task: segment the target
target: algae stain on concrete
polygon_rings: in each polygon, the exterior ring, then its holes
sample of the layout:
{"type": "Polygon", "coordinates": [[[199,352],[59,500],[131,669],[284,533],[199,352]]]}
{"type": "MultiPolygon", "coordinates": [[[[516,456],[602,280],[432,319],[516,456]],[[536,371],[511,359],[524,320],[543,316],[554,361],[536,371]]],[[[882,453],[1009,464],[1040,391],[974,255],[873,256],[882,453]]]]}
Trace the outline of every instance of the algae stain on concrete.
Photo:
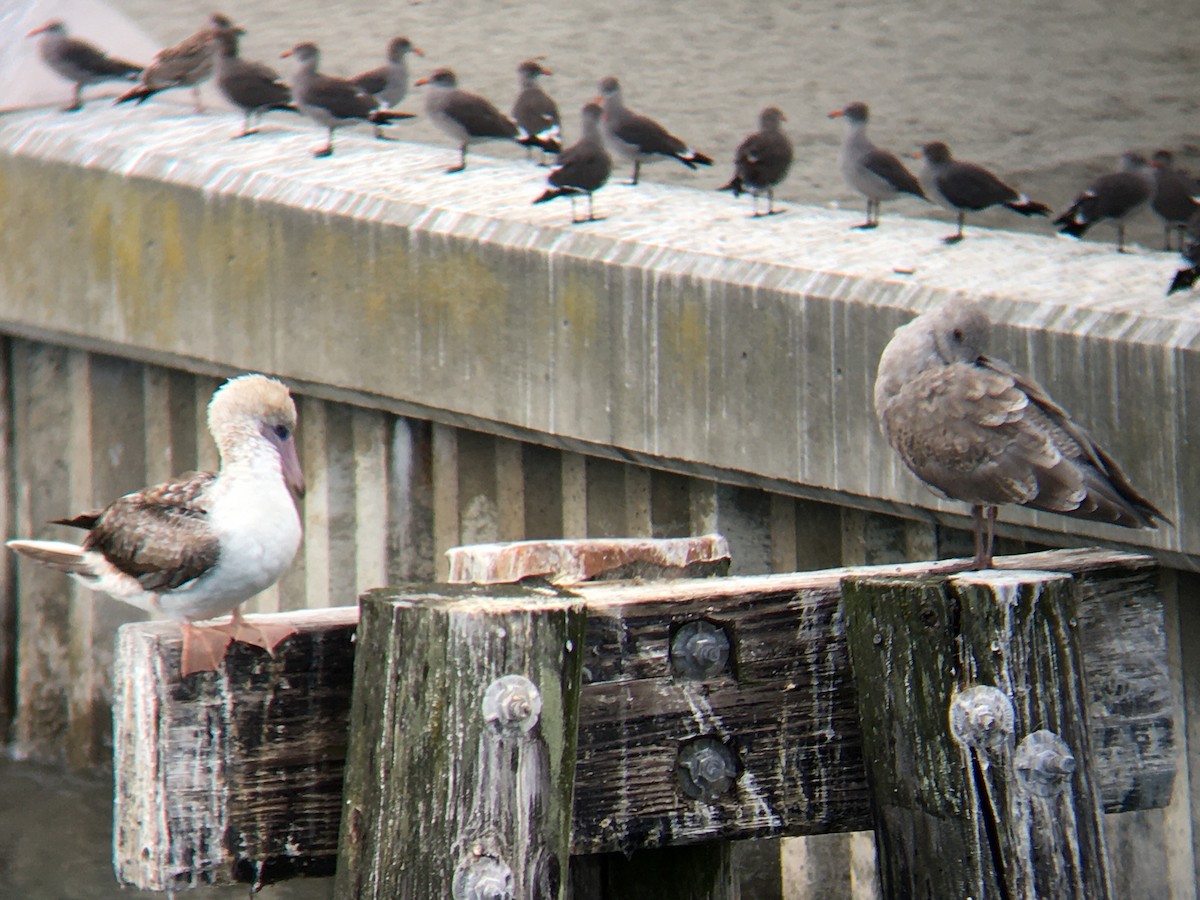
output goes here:
{"type": "Polygon", "coordinates": [[[561,311],[561,327],[567,339],[567,345],[571,355],[584,356],[597,343],[601,308],[607,301],[602,291],[597,289],[599,275],[586,277],[576,273],[568,273],[557,292],[561,311]]]}
{"type": "Polygon", "coordinates": [[[495,321],[495,317],[508,307],[510,290],[508,286],[476,253],[454,247],[433,259],[422,263],[414,279],[417,301],[416,312],[424,329],[443,329],[458,334],[495,335],[500,333],[504,323],[495,321]]]}

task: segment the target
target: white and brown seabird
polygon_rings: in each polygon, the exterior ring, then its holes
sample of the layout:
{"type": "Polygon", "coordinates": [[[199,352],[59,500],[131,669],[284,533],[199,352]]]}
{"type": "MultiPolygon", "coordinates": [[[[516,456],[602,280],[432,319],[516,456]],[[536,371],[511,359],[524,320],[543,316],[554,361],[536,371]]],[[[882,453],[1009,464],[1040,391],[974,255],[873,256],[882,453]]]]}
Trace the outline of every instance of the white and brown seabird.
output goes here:
{"type": "Polygon", "coordinates": [[[215,44],[214,67],[214,79],[222,94],[233,104],[243,110],[245,117],[243,131],[235,137],[246,137],[257,133],[257,128],[251,128],[255,116],[260,121],[264,113],[273,110],[299,111],[291,102],[291,90],[274,69],[260,62],[244,59],[239,54],[239,38],[245,33],[243,29],[236,27],[213,30],[212,38],[215,44]]]}
{"type": "Polygon", "coordinates": [[[602,108],[597,103],[589,103],[582,108],[581,138],[559,155],[558,163],[546,177],[550,185],[533,203],[543,203],[562,196],[568,197],[571,202],[572,223],[595,221],[593,210],[593,194],[607,182],[612,170],[612,159],[605,146],[601,131],[602,108]],[[588,202],[588,213],[586,219],[575,218],[575,198],[581,194],[586,195],[588,202]]]}
{"type": "Polygon", "coordinates": [[[296,408],[285,385],[263,375],[246,375],[228,381],[214,395],[208,407],[208,426],[221,454],[218,473],[193,473],[177,481],[127,494],[100,511],[55,522],[89,531],[82,545],[40,540],[10,540],[7,545],[19,554],[72,575],[80,584],[146,611],[160,613],[180,623],[183,633],[182,674],[215,669],[233,639],[270,650],[295,631],[285,626],[249,622],[240,616],[239,605],[275,583],[291,563],[301,541],[301,524],[294,495],[303,493],[304,484],[295,444],[296,408]],[[232,612],[229,624],[197,627],[191,623],[232,612]]]}
{"type": "Polygon", "coordinates": [[[526,146],[544,146],[536,136],[530,134],[505,115],[493,104],[482,96],[459,89],[454,71],[448,68],[438,68],[430,75],[417,81],[416,86],[427,86],[426,111],[432,122],[458,144],[460,149],[460,163],[446,171],[454,173],[465,170],[468,144],[491,140],[510,140],[526,146]]]}
{"type": "MultiPolygon", "coordinates": [[[[424,51],[413,45],[407,36],[396,36],[389,41],[386,51],[387,62],[383,65],[361,73],[350,80],[362,90],[372,96],[386,109],[394,109],[400,105],[407,96],[410,80],[407,62],[409,53],[424,57],[424,51]]],[[[377,125],[375,131],[377,139],[390,140],[377,125]]]]}
{"type": "Polygon", "coordinates": [[[1046,205],[1033,201],[1004,182],[989,170],[977,164],[954,159],[947,145],[939,141],[924,144],[920,155],[926,160],[919,177],[930,196],[957,215],[957,232],[943,239],[947,243],[956,243],[963,239],[964,218],[967,211],[977,212],[998,205],[1025,216],[1039,215],[1046,216],[1052,211],[1046,205]]]}
{"type": "Polygon", "coordinates": [[[991,325],[980,304],[969,299],[954,299],[898,328],[880,358],[873,402],[885,437],[908,468],[920,479],[942,496],[972,504],[975,527],[975,568],[991,567],[994,524],[998,505],[1016,504],[1078,518],[1135,528],[1156,527],[1155,520],[1169,521],[1149,500],[1139,494],[1115,460],[1031,378],[984,354],[991,325]]]}
{"type": "Polygon", "coordinates": [[[597,99],[604,111],[603,132],[614,154],[634,163],[630,184],[635,185],[639,182],[641,164],[664,158],[674,158],[692,170],[701,165],[712,166],[713,159],[693,149],[655,120],[632,111],[625,106],[621,86],[617,78],[609,76],[598,82],[599,95],[597,99]]]}
{"type": "Polygon", "coordinates": [[[110,56],[89,42],[69,36],[65,24],[60,20],[51,20],[42,26],[29,32],[27,37],[39,37],[39,53],[44,62],[58,75],[74,84],[74,88],[71,105],[64,107],[64,111],[77,111],[83,108],[82,91],[83,87],[108,80],[135,80],[142,71],[142,66],[110,56]]]}
{"type": "Polygon", "coordinates": [[[1191,289],[1200,277],[1200,206],[1193,213],[1187,224],[1184,234],[1181,240],[1182,245],[1181,252],[1185,266],[1177,271],[1167,292],[1168,296],[1178,291],[1191,289]]]}
{"type": "MultiPolygon", "coordinates": [[[[557,104],[539,83],[539,77],[553,75],[552,70],[544,66],[541,56],[522,61],[517,70],[519,92],[511,112],[512,119],[527,133],[537,139],[542,150],[542,163],[546,153],[558,154],[561,150],[561,122],[557,104]]],[[[527,153],[533,149],[529,145],[527,153]]]]}
{"type": "Polygon", "coordinates": [[[776,212],[773,207],[773,190],[786,176],[793,160],[793,144],[783,131],[782,124],[787,118],[778,107],[770,106],[761,111],[759,121],[759,130],[748,136],[737,148],[734,161],[735,172],[730,181],[719,189],[731,191],[736,197],[747,191],[752,195],[754,205],[753,216],[772,215],[776,212]],[[764,214],[759,214],[758,199],[763,193],[768,198],[768,211],[764,214]]]}
{"type": "Polygon", "coordinates": [[[192,87],[195,110],[202,113],[203,109],[200,92],[200,85],[212,76],[214,51],[213,36],[215,30],[232,28],[234,23],[227,17],[219,13],[213,13],[204,27],[177,44],[159,52],[152,63],[143,70],[139,84],[117,98],[114,104],[120,104],[132,101],[140,104],[153,95],[172,88],[192,87]]]}
{"type": "Polygon", "coordinates": [[[1175,167],[1173,153],[1162,148],[1153,154],[1151,160],[1155,181],[1155,189],[1150,208],[1164,221],[1164,251],[1173,250],[1172,233],[1178,233],[1182,251],[1185,230],[1195,211],[1200,208],[1200,187],[1187,172],[1175,167]]]}
{"type": "Polygon", "coordinates": [[[378,126],[395,120],[413,118],[412,114],[380,109],[378,100],[350,80],[318,72],[320,52],[316,43],[304,42],[283,53],[280,58],[293,57],[296,61],[296,71],[291,83],[294,103],[303,114],[327,129],[328,137],[326,145],[314,152],[314,156],[319,158],[332,156],[334,132],[337,128],[358,122],[370,122],[378,126]]]}
{"type": "Polygon", "coordinates": [[[1127,152],[1122,155],[1119,171],[1105,174],[1096,179],[1054,222],[1060,232],[1080,239],[1095,222],[1112,219],[1117,227],[1119,252],[1124,252],[1124,231],[1125,221],[1148,204],[1153,197],[1155,186],[1153,170],[1144,157],[1134,152],[1127,152]]]}
{"type": "Polygon", "coordinates": [[[866,134],[869,111],[867,104],[855,101],[829,113],[829,118],[845,118],[848,127],[839,156],[839,165],[848,186],[867,197],[866,220],[854,228],[859,229],[871,229],[878,226],[880,203],[904,193],[929,201],[918,180],[894,154],[873,144],[866,134]]]}

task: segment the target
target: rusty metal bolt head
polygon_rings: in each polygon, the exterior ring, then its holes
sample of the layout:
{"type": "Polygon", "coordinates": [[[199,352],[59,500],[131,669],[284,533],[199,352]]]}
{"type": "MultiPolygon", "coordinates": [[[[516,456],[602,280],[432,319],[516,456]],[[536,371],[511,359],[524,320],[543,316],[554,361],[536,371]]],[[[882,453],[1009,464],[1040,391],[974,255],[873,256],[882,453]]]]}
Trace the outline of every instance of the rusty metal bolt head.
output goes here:
{"type": "Polygon", "coordinates": [[[707,620],[701,619],[683,624],[676,632],[670,646],[670,654],[672,669],[677,676],[690,679],[701,680],[714,677],[727,670],[730,652],[730,640],[724,628],[707,620]]]}
{"type": "Polygon", "coordinates": [[[950,705],[949,715],[951,732],[960,743],[972,748],[988,750],[1000,747],[1013,733],[1015,716],[1012,703],[1004,692],[993,686],[976,685],[955,694],[950,705]]]}
{"type": "Polygon", "coordinates": [[[513,900],[513,875],[510,867],[502,860],[489,855],[476,856],[472,855],[462,861],[456,870],[452,885],[452,893],[454,900],[513,900]]]}
{"type": "Polygon", "coordinates": [[[1047,730],[1039,730],[1026,736],[1017,747],[1013,760],[1013,766],[1018,776],[1018,782],[1027,792],[1046,797],[1056,796],[1067,788],[1076,768],[1076,760],[1067,744],[1054,732],[1047,730]]]}
{"type": "Polygon", "coordinates": [[[542,706],[542,699],[536,685],[522,675],[506,675],[492,682],[486,690],[482,706],[485,721],[500,731],[512,733],[527,733],[535,727],[539,719],[542,706]]]}
{"type": "Polygon", "coordinates": [[[731,789],[738,775],[736,755],[728,745],[711,736],[701,736],[685,743],[680,749],[676,765],[677,779],[682,790],[689,797],[711,803],[731,789]]]}

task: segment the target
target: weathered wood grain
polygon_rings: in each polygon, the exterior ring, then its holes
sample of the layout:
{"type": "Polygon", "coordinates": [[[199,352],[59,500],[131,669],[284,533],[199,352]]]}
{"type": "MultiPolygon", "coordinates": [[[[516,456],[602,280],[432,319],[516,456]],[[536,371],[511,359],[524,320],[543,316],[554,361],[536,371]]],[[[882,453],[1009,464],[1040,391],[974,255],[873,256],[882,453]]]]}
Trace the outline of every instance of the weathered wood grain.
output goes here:
{"type": "Polygon", "coordinates": [[[504,586],[432,585],[370,592],[363,597],[347,767],[336,892],[339,898],[500,897],[555,898],[564,896],[569,857],[584,614],[582,602],[568,596],[504,586]]]}
{"type": "MultiPolygon", "coordinates": [[[[930,569],[927,563],[754,577],[686,580],[658,584],[594,583],[573,588],[588,615],[579,643],[581,673],[572,852],[586,854],[769,835],[816,834],[870,828],[870,805],[839,593],[843,577],[888,574],[914,577],[930,569]],[[683,795],[676,770],[681,746],[701,735],[716,736],[734,750],[740,775],[731,790],[707,803],[683,795]],[[701,619],[723,625],[732,638],[729,669],[704,681],[687,681],[673,672],[669,645],[685,623],[701,619]]],[[[1145,557],[1106,551],[1062,551],[996,560],[1000,568],[1061,570],[1073,574],[1079,584],[1081,639],[1089,690],[1087,705],[1101,795],[1109,812],[1165,803],[1174,773],[1174,725],[1164,673],[1146,660],[1164,657],[1160,604],[1154,590],[1154,563],[1145,557]]],[[[123,789],[126,818],[144,823],[175,821],[176,828],[123,841],[118,846],[118,865],[145,884],[233,880],[235,857],[203,829],[205,815],[229,822],[223,776],[194,774],[235,769],[242,752],[232,729],[216,729],[203,748],[174,742],[146,755],[140,735],[159,732],[129,720],[131,704],[153,702],[163,722],[217,715],[239,719],[262,705],[262,691],[193,696],[156,685],[179,650],[172,626],[136,624],[123,629],[121,654],[147,657],[136,663],[125,661],[118,707],[117,779],[154,786],[123,789]],[[202,875],[184,875],[189,859],[205,866],[202,875]],[[166,766],[171,754],[180,754],[186,764],[166,766]]],[[[333,853],[340,812],[340,758],[330,758],[327,782],[291,794],[290,822],[312,828],[304,852],[333,853]]],[[[306,660],[319,684],[328,686],[326,720],[343,735],[350,702],[349,666],[356,647],[347,641],[327,644],[323,657],[306,660]],[[319,667],[337,668],[339,691],[319,667]]],[[[224,846],[286,846],[280,818],[242,816],[243,833],[224,828],[224,846]]],[[[289,718],[262,752],[265,766],[274,755],[286,761],[312,744],[307,722],[289,718]]],[[[270,678],[272,670],[257,657],[237,655],[231,662],[254,667],[236,678],[270,678]]],[[[328,611],[343,618],[328,627],[347,635],[356,615],[353,609],[328,611]]],[[[270,864],[254,877],[244,862],[242,878],[277,877],[270,864]]],[[[290,773],[277,775],[279,790],[287,792],[290,773]]],[[[419,703],[414,693],[395,700],[419,703]]]]}
{"type": "Polygon", "coordinates": [[[234,645],[220,671],[179,678],[180,639],[177,626],[161,623],[140,623],[123,628],[119,635],[114,732],[116,765],[114,868],[121,884],[149,890],[175,890],[207,884],[246,883],[257,886],[300,875],[329,875],[334,871],[353,664],[352,640],[357,620],[355,607],[287,614],[299,633],[279,646],[274,660],[252,646],[234,645]]]}
{"type": "Polygon", "coordinates": [[[1057,573],[974,573],[950,579],[849,578],[844,595],[847,626],[871,789],[883,895],[890,900],[918,896],[996,898],[1030,897],[1101,898],[1111,896],[1097,787],[1094,781],[1075,590],[1071,578],[1057,573]],[[993,693],[984,701],[973,699],[982,686],[993,693]],[[1059,746],[1069,756],[1053,757],[1059,746]]]}

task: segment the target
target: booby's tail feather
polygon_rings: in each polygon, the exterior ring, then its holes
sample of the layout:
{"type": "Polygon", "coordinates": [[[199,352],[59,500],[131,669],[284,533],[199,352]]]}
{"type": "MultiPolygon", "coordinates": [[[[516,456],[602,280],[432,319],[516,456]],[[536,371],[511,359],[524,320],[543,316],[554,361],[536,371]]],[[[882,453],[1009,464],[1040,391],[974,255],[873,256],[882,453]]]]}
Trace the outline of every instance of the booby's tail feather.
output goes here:
{"type": "Polygon", "coordinates": [[[85,576],[94,576],[93,572],[86,560],[84,549],[80,546],[64,542],[32,540],[9,540],[6,545],[18,554],[63,572],[85,576]]]}

